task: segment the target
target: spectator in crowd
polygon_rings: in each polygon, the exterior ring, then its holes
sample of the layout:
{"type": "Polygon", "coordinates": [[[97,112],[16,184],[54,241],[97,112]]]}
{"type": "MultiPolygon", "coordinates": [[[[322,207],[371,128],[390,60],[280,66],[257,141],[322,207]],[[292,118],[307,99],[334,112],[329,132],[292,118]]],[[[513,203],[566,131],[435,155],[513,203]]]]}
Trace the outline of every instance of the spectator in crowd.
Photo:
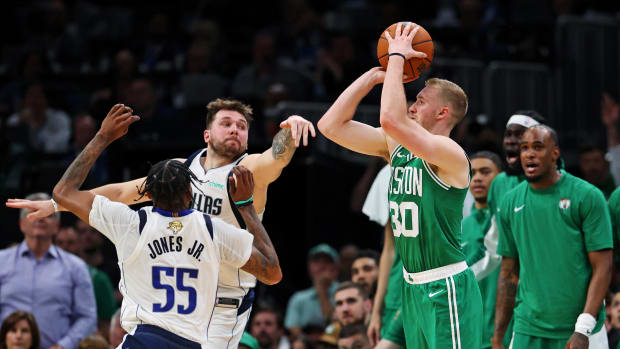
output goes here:
{"type": "Polygon", "coordinates": [[[611,170],[615,183],[620,183],[620,137],[618,131],[618,122],[620,114],[620,105],[607,93],[603,93],[601,101],[601,119],[607,133],[607,150],[608,152],[606,157],[610,164],[611,170]]]}
{"type": "Polygon", "coordinates": [[[299,337],[293,341],[291,345],[291,349],[315,349],[313,343],[309,338],[302,336],[303,337],[299,337]]]}
{"type": "Polygon", "coordinates": [[[337,343],[339,334],[342,327],[340,323],[334,322],[326,327],[324,332],[318,339],[315,344],[315,349],[337,349],[337,343]]]}
{"type": "MultiPolygon", "coordinates": [[[[91,277],[94,290],[97,309],[98,331],[102,336],[107,336],[110,330],[110,321],[117,307],[114,288],[107,274],[92,266],[87,265],[88,270],[91,277]]],[[[55,240],[55,245],[80,257],[84,254],[81,246],[81,242],[74,228],[71,226],[60,228],[55,240]]]]}
{"type": "Polygon", "coordinates": [[[367,321],[372,307],[372,303],[368,296],[364,286],[349,281],[339,285],[334,294],[334,301],[335,305],[334,320],[338,321],[341,325],[346,325],[360,321],[365,324],[367,321]]]}
{"type": "Polygon", "coordinates": [[[243,332],[238,348],[243,349],[259,349],[259,343],[256,338],[255,338],[247,332],[243,332]]]}
{"type": "Polygon", "coordinates": [[[340,249],[339,258],[339,272],[338,281],[347,281],[351,280],[351,267],[354,260],[358,253],[359,249],[356,245],[352,244],[347,244],[340,249]]]}
{"type": "Polygon", "coordinates": [[[115,348],[122,343],[124,337],[127,332],[121,327],[120,321],[120,317],[121,309],[119,308],[113,315],[110,323],[110,327],[109,340],[111,348],[115,348]]]}
{"type": "MultiPolygon", "coordinates": [[[[98,125],[94,118],[91,115],[84,113],[75,116],[73,120],[73,140],[68,155],[64,160],[67,167],[68,167],[74,158],[85,148],[88,143],[95,135],[98,129],[98,125]]],[[[108,168],[107,153],[103,153],[101,157],[98,158],[84,185],[87,187],[96,187],[108,183],[108,168]]]]}
{"type": "Polygon", "coordinates": [[[11,133],[16,142],[21,142],[26,141],[26,145],[35,151],[51,154],[61,154],[67,151],[71,134],[70,117],[63,111],[54,109],[49,107],[46,93],[42,83],[34,82],[24,88],[24,100],[23,107],[20,111],[13,114],[7,119],[7,127],[14,129],[11,133]]]}
{"type": "Polygon", "coordinates": [[[609,302],[606,302],[606,313],[607,317],[606,322],[606,327],[608,339],[609,348],[616,349],[620,341],[620,292],[610,293],[608,298],[609,302]]]}
{"type": "Polygon", "coordinates": [[[361,285],[368,296],[372,299],[374,296],[376,290],[379,268],[379,253],[371,249],[360,250],[357,256],[353,261],[351,271],[352,276],[351,281],[360,285],[361,285]]]}
{"type": "Polygon", "coordinates": [[[326,244],[320,244],[310,249],[308,256],[308,267],[309,275],[313,283],[313,287],[294,293],[289,300],[284,321],[285,326],[290,332],[293,339],[297,338],[301,333],[301,329],[309,325],[325,326],[326,322],[332,315],[334,307],[331,301],[335,291],[338,286],[337,280],[338,272],[338,253],[330,246],[326,244]]]}
{"type": "Polygon", "coordinates": [[[350,35],[343,33],[334,33],[329,36],[327,48],[318,50],[317,59],[317,77],[322,86],[324,95],[327,100],[334,100],[347,87],[349,83],[357,78],[364,70],[360,63],[360,57],[356,56],[355,45],[350,35]]]}
{"type": "Polygon", "coordinates": [[[101,335],[97,334],[93,334],[81,340],[77,348],[78,349],[109,349],[109,345],[108,343],[101,335]]]}
{"type": "MultiPolygon", "coordinates": [[[[467,263],[475,273],[485,266],[480,266],[479,262],[484,260],[485,252],[484,240],[485,226],[490,220],[490,214],[487,203],[487,194],[492,181],[502,171],[502,161],[498,154],[487,151],[480,151],[470,156],[471,162],[472,178],[469,189],[475,199],[470,215],[462,220],[462,241],[461,245],[466,258],[467,263]]],[[[497,282],[499,275],[499,268],[495,268],[493,272],[486,277],[478,279],[478,284],[480,288],[483,302],[483,329],[482,348],[490,348],[495,316],[495,310],[497,287],[497,282]]]]}
{"type": "Polygon", "coordinates": [[[0,328],[0,349],[40,349],[40,336],[37,324],[32,314],[24,311],[16,311],[5,318],[0,328]]]}
{"type": "Polygon", "coordinates": [[[258,342],[260,349],[287,349],[291,347],[284,332],[281,313],[273,308],[264,306],[253,311],[253,316],[250,327],[250,333],[258,342]]]}
{"type": "MultiPolygon", "coordinates": [[[[59,225],[59,213],[44,218],[31,220],[26,218],[28,211],[23,208],[20,212],[19,226],[24,235],[24,241],[18,245],[0,251],[0,260],[5,262],[0,272],[0,317],[3,319],[16,310],[24,310],[32,313],[40,326],[41,344],[44,348],[54,348],[75,349],[81,339],[96,331],[96,308],[93,288],[86,264],[78,257],[52,245],[52,238],[57,233],[59,225]]],[[[45,193],[36,193],[26,197],[30,200],[49,200],[50,196],[45,193]]]]}
{"type": "Polygon", "coordinates": [[[597,146],[585,144],[580,147],[578,153],[578,163],[581,177],[601,190],[607,199],[609,197],[616,187],[614,179],[610,172],[609,162],[605,158],[605,152],[597,146]]]}
{"type": "Polygon", "coordinates": [[[357,322],[344,326],[340,332],[338,342],[338,349],[371,349],[372,347],[368,338],[366,334],[366,327],[362,322],[357,322]]]}

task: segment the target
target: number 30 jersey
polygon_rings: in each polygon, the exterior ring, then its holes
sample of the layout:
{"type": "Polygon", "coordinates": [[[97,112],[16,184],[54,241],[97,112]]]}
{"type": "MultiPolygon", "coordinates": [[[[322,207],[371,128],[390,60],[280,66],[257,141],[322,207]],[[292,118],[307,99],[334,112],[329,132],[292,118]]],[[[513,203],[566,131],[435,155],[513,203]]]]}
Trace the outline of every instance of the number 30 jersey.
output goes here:
{"type": "Polygon", "coordinates": [[[437,268],[466,260],[461,248],[461,227],[463,203],[468,188],[459,189],[444,183],[435,173],[427,162],[415,156],[405,148],[400,145],[395,148],[391,156],[391,178],[388,192],[389,206],[392,227],[395,238],[395,245],[402,260],[404,268],[410,273],[415,273],[437,268]]]}
{"type": "Polygon", "coordinates": [[[121,312],[121,326],[130,333],[134,333],[137,325],[144,324],[154,325],[204,345],[208,327],[215,304],[220,262],[225,262],[238,268],[244,265],[251,255],[253,236],[248,232],[194,210],[187,210],[174,214],[148,206],[135,212],[123,204],[113,202],[101,196],[96,196],[89,217],[90,224],[113,242],[117,251],[121,276],[119,288],[124,297],[121,312]]]}

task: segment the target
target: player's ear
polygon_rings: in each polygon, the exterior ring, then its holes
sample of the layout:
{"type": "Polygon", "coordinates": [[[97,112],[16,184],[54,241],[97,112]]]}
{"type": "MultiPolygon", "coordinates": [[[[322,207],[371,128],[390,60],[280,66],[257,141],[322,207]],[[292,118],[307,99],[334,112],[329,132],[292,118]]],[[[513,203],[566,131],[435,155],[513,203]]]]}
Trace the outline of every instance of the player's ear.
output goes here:
{"type": "Polygon", "coordinates": [[[205,143],[208,143],[210,135],[210,131],[209,129],[205,129],[203,133],[203,136],[205,143]]]}
{"type": "Polygon", "coordinates": [[[557,160],[560,156],[560,151],[559,147],[555,146],[552,152],[552,154],[554,161],[558,161],[557,160]]]}
{"type": "Polygon", "coordinates": [[[449,112],[449,108],[446,106],[445,106],[441,108],[438,115],[437,114],[437,119],[440,120],[447,118],[451,117],[450,116],[449,112]]]}

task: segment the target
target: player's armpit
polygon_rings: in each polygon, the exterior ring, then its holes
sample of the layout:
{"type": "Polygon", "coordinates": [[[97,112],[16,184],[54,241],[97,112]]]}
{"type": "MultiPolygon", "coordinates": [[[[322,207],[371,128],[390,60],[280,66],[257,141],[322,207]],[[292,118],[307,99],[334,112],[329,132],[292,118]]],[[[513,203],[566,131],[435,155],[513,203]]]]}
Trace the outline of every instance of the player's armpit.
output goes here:
{"type": "Polygon", "coordinates": [[[255,276],[260,281],[268,285],[277,284],[282,278],[282,273],[278,262],[273,262],[259,251],[256,247],[253,247],[251,256],[246,263],[241,269],[255,276]]]}

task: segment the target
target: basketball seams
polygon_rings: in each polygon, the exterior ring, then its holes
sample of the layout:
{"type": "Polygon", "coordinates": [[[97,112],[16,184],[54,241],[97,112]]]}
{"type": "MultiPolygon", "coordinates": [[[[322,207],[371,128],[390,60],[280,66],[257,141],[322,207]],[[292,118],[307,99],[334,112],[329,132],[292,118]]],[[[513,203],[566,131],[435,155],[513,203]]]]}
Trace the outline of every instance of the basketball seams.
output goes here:
{"type": "Polygon", "coordinates": [[[428,39],[430,40],[419,41],[421,42],[412,43],[412,47],[415,47],[417,45],[429,42],[432,42],[432,39],[428,39]]]}

